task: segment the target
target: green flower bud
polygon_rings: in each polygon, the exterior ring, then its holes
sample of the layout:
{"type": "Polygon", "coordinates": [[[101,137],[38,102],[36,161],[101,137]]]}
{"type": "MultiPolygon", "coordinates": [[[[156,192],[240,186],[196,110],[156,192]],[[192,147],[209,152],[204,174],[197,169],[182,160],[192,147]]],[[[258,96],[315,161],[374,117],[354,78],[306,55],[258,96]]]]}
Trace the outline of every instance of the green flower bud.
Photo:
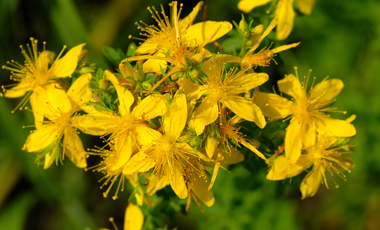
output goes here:
{"type": "Polygon", "coordinates": [[[198,136],[194,136],[196,137],[193,137],[189,144],[190,146],[194,147],[198,146],[202,144],[202,138],[198,136]]]}
{"type": "Polygon", "coordinates": [[[107,89],[109,85],[109,81],[106,79],[101,79],[101,81],[100,79],[98,83],[99,85],[99,89],[104,90],[106,90],[107,89]]]}
{"type": "Polygon", "coordinates": [[[196,79],[199,75],[199,70],[195,68],[191,69],[188,73],[191,79],[196,79]]]}
{"type": "Polygon", "coordinates": [[[143,83],[141,84],[143,89],[148,91],[149,90],[152,88],[152,84],[148,81],[143,81],[145,82],[141,82],[143,83]]]}
{"type": "Polygon", "coordinates": [[[249,40],[247,41],[247,45],[252,45],[256,43],[260,37],[264,29],[264,26],[261,24],[251,29],[249,33],[249,40]]]}

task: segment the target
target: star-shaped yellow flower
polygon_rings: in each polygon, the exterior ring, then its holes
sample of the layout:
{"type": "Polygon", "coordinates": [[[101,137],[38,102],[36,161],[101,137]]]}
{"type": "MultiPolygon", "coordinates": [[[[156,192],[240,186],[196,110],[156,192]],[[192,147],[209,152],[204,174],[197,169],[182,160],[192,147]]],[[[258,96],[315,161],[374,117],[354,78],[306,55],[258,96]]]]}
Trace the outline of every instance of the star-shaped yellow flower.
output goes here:
{"type": "Polygon", "coordinates": [[[138,54],[148,54],[125,59],[123,62],[130,61],[147,60],[143,66],[144,72],[150,72],[161,73],[161,69],[166,70],[168,62],[174,66],[169,73],[154,86],[148,93],[150,93],[168,77],[184,68],[187,63],[185,59],[190,59],[193,55],[202,51],[205,45],[221,37],[227,33],[232,29],[232,24],[228,22],[218,22],[210,21],[202,22],[192,25],[192,23],[201,7],[204,2],[199,2],[190,15],[181,20],[179,19],[181,10],[177,11],[177,2],[173,1],[170,5],[171,9],[171,15],[169,18],[162,9],[162,17],[154,7],[148,9],[158,24],[159,29],[155,26],[150,26],[138,24],[138,28],[142,30],[147,38],[147,40],[141,44],[137,51],[138,54]]]}
{"type": "Polygon", "coordinates": [[[29,96],[35,120],[36,127],[42,124],[46,101],[45,86],[56,78],[65,78],[71,76],[77,66],[79,57],[85,44],[81,44],[72,48],[61,58],[60,58],[66,46],[64,48],[57,57],[58,58],[54,59],[55,54],[51,51],[45,50],[45,42],[44,45],[44,51],[38,53],[37,40],[31,38],[31,49],[28,44],[29,55],[21,45],[20,46],[26,61],[24,65],[18,63],[13,61],[2,67],[3,69],[7,69],[12,71],[11,79],[17,82],[17,85],[10,89],[5,89],[3,86],[4,96],[10,98],[14,98],[21,97],[28,93],[19,106],[22,107],[28,101],[29,96]]]}
{"type": "Polygon", "coordinates": [[[118,163],[114,165],[113,170],[115,170],[123,166],[130,158],[133,152],[138,148],[136,140],[136,133],[140,133],[136,130],[143,129],[146,125],[143,121],[152,119],[165,113],[167,108],[162,95],[150,95],[144,99],[131,110],[132,105],[135,99],[133,95],[130,91],[120,84],[119,79],[114,74],[109,71],[105,71],[106,77],[107,80],[111,81],[116,89],[119,101],[118,115],[112,112],[95,110],[88,114],[78,118],[78,126],[84,133],[102,136],[102,135],[111,134],[110,141],[112,141],[115,146],[116,151],[120,152],[118,163]]]}
{"type": "Polygon", "coordinates": [[[299,174],[310,167],[313,166],[312,170],[306,175],[301,184],[302,199],[309,197],[314,196],[318,190],[321,183],[324,183],[327,188],[329,189],[325,173],[329,173],[331,176],[334,172],[336,174],[345,180],[344,171],[351,172],[351,170],[354,166],[347,152],[340,147],[334,145],[337,139],[334,137],[322,135],[318,135],[318,137],[315,146],[307,149],[306,154],[302,154],[294,164],[287,159],[286,157],[282,156],[277,157],[273,164],[271,169],[267,175],[267,179],[272,180],[281,180],[293,177],[299,174]]]}
{"type": "Polygon", "coordinates": [[[297,76],[291,75],[286,75],[284,79],[278,81],[278,87],[280,91],[292,97],[292,100],[289,100],[276,94],[268,93],[256,92],[254,100],[256,104],[260,107],[264,115],[272,119],[281,119],[290,116],[291,118],[290,124],[287,128],[285,139],[285,153],[287,158],[292,162],[296,162],[300,156],[302,147],[309,147],[315,145],[316,133],[339,137],[350,137],[356,135],[356,128],[349,122],[344,120],[334,119],[325,113],[330,111],[334,111],[334,109],[327,107],[336,100],[333,99],[339,94],[343,87],[343,82],[338,79],[326,79],[311,88],[308,93],[306,89],[309,77],[306,80],[302,85],[297,76]]]}
{"type": "Polygon", "coordinates": [[[243,70],[238,71],[235,69],[228,71],[223,78],[224,68],[220,66],[219,62],[213,58],[210,58],[204,65],[202,69],[208,77],[207,81],[199,90],[201,95],[206,95],[199,106],[194,113],[193,126],[198,135],[203,133],[205,126],[215,122],[219,115],[218,111],[222,111],[222,106],[229,108],[233,112],[240,117],[246,120],[254,122],[262,129],[266,124],[265,119],[259,107],[249,99],[239,96],[239,94],[244,93],[256,87],[261,85],[269,79],[268,75],[264,73],[247,73],[243,70]]]}
{"type": "Polygon", "coordinates": [[[77,124],[76,122],[77,116],[72,116],[76,111],[80,110],[80,106],[88,102],[92,95],[89,84],[92,75],[88,73],[79,77],[69,89],[67,93],[57,84],[51,84],[45,88],[48,102],[47,108],[44,114],[50,121],[45,122],[30,134],[23,148],[25,150],[29,152],[38,152],[43,151],[49,148],[49,152],[42,155],[44,159],[44,168],[46,169],[50,167],[53,162],[59,159],[57,156],[59,149],[59,142],[63,135],[63,151],[62,160],[65,154],[70,158],[72,162],[81,168],[87,167],[85,153],[82,142],[74,128],[77,124]]]}
{"type": "MultiPolygon", "coordinates": [[[[187,103],[185,94],[179,94],[173,98],[172,102],[164,116],[162,126],[164,134],[147,127],[138,131],[140,140],[138,141],[143,144],[141,150],[131,158],[124,169],[123,174],[129,174],[135,172],[145,172],[153,168],[153,171],[149,177],[149,182],[147,190],[147,195],[152,195],[157,191],[170,184],[173,190],[179,198],[183,199],[188,196],[188,190],[183,176],[186,162],[191,164],[188,158],[198,159],[197,154],[192,147],[185,143],[177,142],[187,122],[187,103]]],[[[195,166],[188,166],[195,168],[195,166]]]]}

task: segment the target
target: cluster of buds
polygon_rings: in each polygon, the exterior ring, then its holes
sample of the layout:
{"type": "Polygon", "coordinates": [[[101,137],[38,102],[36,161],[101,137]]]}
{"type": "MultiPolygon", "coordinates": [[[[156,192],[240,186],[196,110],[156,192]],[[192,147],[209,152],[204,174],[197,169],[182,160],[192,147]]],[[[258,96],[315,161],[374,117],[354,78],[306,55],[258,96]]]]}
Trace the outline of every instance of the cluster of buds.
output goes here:
{"type": "Polygon", "coordinates": [[[281,180],[295,176],[312,167],[301,185],[302,198],[315,195],[321,183],[327,184],[326,172],[336,173],[343,178],[345,170],[349,172],[353,165],[348,154],[352,151],[346,141],[357,133],[351,122],[355,117],[344,120],[332,119],[328,113],[337,110],[329,107],[343,88],[342,80],[326,79],[314,86],[315,77],[310,89],[309,84],[310,73],[301,84],[298,73],[287,75],[276,84],[284,96],[264,92],[258,88],[270,79],[267,73],[256,71],[258,66],[263,67],[269,66],[277,53],[298,46],[299,42],[270,49],[266,47],[255,53],[262,42],[279,22],[275,17],[264,31],[264,25],[253,27],[243,19],[235,26],[243,41],[239,55],[224,53],[212,53],[204,47],[211,42],[221,47],[216,41],[234,28],[230,22],[205,21],[194,24],[195,16],[202,8],[203,2],[199,2],[188,16],[180,18],[182,3],[179,9],[177,2],[171,2],[170,17],[162,10],[160,14],[154,7],[148,8],[158,25],[147,25],[142,22],[136,23],[144,38],[137,48],[132,45],[119,63],[117,72],[96,70],[84,56],[87,51],[83,50],[84,44],[74,47],[62,57],[63,50],[54,60],[54,53],[45,49],[45,44],[42,52],[38,52],[36,40],[32,39],[28,54],[22,47],[22,53],[26,60],[24,66],[13,61],[2,67],[12,71],[11,78],[18,84],[3,90],[5,97],[14,98],[26,95],[20,105],[22,109],[29,100],[35,120],[35,128],[28,137],[23,149],[36,155],[36,161],[46,169],[54,163],[58,164],[67,155],[76,166],[104,173],[102,186],[109,186],[104,193],[105,198],[116,182],[117,188],[113,199],[117,198],[118,190],[124,190],[126,180],[134,187],[133,195],[139,205],[154,203],[147,197],[169,185],[180,199],[188,199],[187,210],[193,200],[202,209],[201,202],[207,206],[212,206],[215,200],[212,188],[220,168],[244,161],[243,149],[247,149],[270,167],[267,178],[271,180],[281,180]],[[267,123],[283,118],[288,127],[278,127],[277,133],[283,133],[281,144],[267,148],[260,146],[260,141],[266,138],[262,132],[258,135],[240,129],[248,126],[260,130],[265,129],[267,123]],[[103,138],[104,146],[85,150],[78,131],[103,138]],[[91,155],[101,156],[103,160],[98,165],[87,167],[86,158],[91,155]]]}

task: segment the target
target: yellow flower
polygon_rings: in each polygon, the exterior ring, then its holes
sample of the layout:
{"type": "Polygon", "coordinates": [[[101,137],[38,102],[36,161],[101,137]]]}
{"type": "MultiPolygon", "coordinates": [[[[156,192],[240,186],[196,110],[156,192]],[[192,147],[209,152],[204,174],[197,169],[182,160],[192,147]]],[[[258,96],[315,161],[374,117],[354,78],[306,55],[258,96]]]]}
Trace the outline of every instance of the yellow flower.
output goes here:
{"type": "MultiPolygon", "coordinates": [[[[293,0],[278,0],[277,7],[275,13],[275,17],[279,19],[277,30],[277,40],[283,40],[287,38],[291,32],[293,27],[295,13],[293,7],[293,0]]],[[[241,0],[238,4],[238,8],[244,12],[247,13],[256,7],[267,4],[271,0],[241,0]]],[[[299,11],[305,14],[310,14],[316,2],[315,0],[296,0],[298,7],[299,11]]]]}
{"type": "Polygon", "coordinates": [[[167,109],[163,99],[163,96],[154,94],[145,98],[137,105],[136,105],[131,112],[131,107],[134,102],[134,96],[130,91],[120,84],[119,79],[112,73],[108,71],[105,71],[106,77],[107,80],[111,81],[116,89],[119,101],[118,111],[120,116],[112,112],[104,111],[98,111],[94,110],[89,114],[78,118],[78,127],[85,133],[93,135],[103,135],[112,134],[109,140],[111,140],[115,146],[116,151],[122,153],[119,156],[118,163],[114,165],[113,170],[116,170],[124,165],[130,158],[132,154],[137,148],[136,135],[139,129],[144,129],[145,124],[143,121],[152,119],[165,113],[167,109]]]}
{"type": "Polygon", "coordinates": [[[254,44],[246,53],[243,58],[235,56],[229,55],[219,55],[218,59],[219,58],[226,62],[241,63],[241,68],[246,68],[251,66],[255,67],[260,66],[265,67],[270,65],[270,61],[276,56],[276,54],[285,50],[296,47],[301,43],[299,42],[281,46],[276,48],[271,49],[266,47],[257,53],[253,54],[253,53],[259,46],[266,36],[268,36],[274,28],[278,24],[279,20],[276,18],[271,21],[271,23],[263,33],[263,26],[262,24],[255,27],[253,30],[255,30],[257,35],[257,40],[249,41],[254,44]]]}
{"type": "Polygon", "coordinates": [[[77,116],[71,117],[76,111],[80,110],[80,106],[88,102],[92,95],[89,84],[92,75],[88,73],[79,77],[69,89],[67,93],[56,83],[51,84],[45,87],[45,91],[48,103],[45,115],[50,121],[45,122],[30,134],[23,148],[25,150],[29,152],[40,152],[39,157],[44,158],[44,168],[46,169],[50,167],[53,162],[59,160],[59,142],[63,135],[63,149],[62,160],[66,154],[74,164],[81,168],[87,167],[86,166],[85,152],[81,141],[75,129],[77,116]],[[48,153],[44,152],[50,150],[48,153]]]}
{"type": "Polygon", "coordinates": [[[215,165],[213,173],[209,187],[210,190],[214,183],[217,176],[220,165],[229,165],[238,163],[244,160],[244,155],[239,152],[236,148],[241,144],[253,152],[263,160],[267,161],[267,159],[261,152],[257,150],[256,146],[250,141],[245,139],[243,135],[236,126],[242,119],[236,115],[232,118],[227,120],[226,110],[224,108],[220,113],[220,119],[218,123],[218,131],[220,135],[220,138],[214,136],[208,135],[206,139],[205,149],[207,156],[211,159],[215,159],[215,165]],[[232,141],[235,146],[231,146],[230,141],[232,141]]]}
{"type": "Polygon", "coordinates": [[[256,103],[262,110],[264,115],[272,119],[280,119],[290,116],[291,120],[286,132],[285,141],[285,153],[287,158],[292,162],[296,162],[300,156],[302,147],[309,147],[315,145],[316,133],[339,137],[348,137],[353,136],[357,133],[355,127],[347,121],[330,118],[325,112],[334,111],[334,109],[327,107],[335,101],[335,97],[339,94],[343,87],[343,82],[338,79],[326,79],[311,88],[307,94],[306,90],[309,77],[305,78],[307,80],[302,85],[297,77],[292,74],[286,75],[284,79],[278,81],[278,87],[280,91],[294,98],[289,100],[276,94],[257,92],[254,99],[256,103]]]}
{"type": "Polygon", "coordinates": [[[318,190],[321,183],[323,183],[328,187],[327,179],[325,175],[327,171],[331,176],[334,172],[336,174],[345,180],[345,176],[343,172],[347,171],[350,173],[354,165],[348,155],[341,147],[335,145],[337,138],[323,135],[318,135],[317,141],[314,147],[306,149],[307,154],[302,154],[294,165],[284,156],[279,156],[274,162],[271,169],[267,175],[267,179],[272,180],[281,180],[295,176],[312,166],[313,166],[312,170],[306,175],[301,184],[302,199],[309,197],[314,196],[318,190]]]}
{"type": "Polygon", "coordinates": [[[197,52],[202,52],[204,46],[209,43],[221,37],[227,33],[232,29],[232,24],[228,22],[219,22],[207,21],[191,25],[201,7],[204,2],[199,2],[190,14],[185,19],[179,20],[181,9],[177,13],[177,2],[173,1],[170,5],[171,9],[171,15],[169,18],[162,9],[162,16],[156,11],[154,7],[148,9],[151,13],[153,18],[157,21],[159,29],[155,26],[150,26],[143,24],[138,24],[138,28],[142,30],[147,38],[140,46],[137,50],[137,54],[148,54],[125,59],[123,62],[130,61],[144,60],[148,59],[143,66],[144,72],[150,72],[161,73],[161,68],[166,71],[167,62],[175,66],[169,73],[154,86],[148,93],[150,93],[168,77],[184,68],[186,64],[186,58],[189,59],[197,52]]]}
{"type": "Polygon", "coordinates": [[[163,118],[163,122],[162,126],[164,135],[157,131],[147,127],[138,131],[139,133],[140,143],[142,143],[142,148],[137,154],[133,156],[124,169],[123,174],[129,174],[135,172],[145,172],[152,168],[154,168],[149,178],[149,183],[147,189],[147,194],[152,195],[157,191],[170,184],[173,190],[179,198],[183,199],[187,197],[188,195],[187,187],[183,176],[185,162],[189,163],[189,158],[199,158],[192,147],[185,143],[177,142],[186,124],[187,116],[186,96],[184,94],[176,95],[163,118]]]}
{"type": "MultiPolygon", "coordinates": [[[[110,151],[104,148],[96,149],[92,149],[94,155],[100,155],[103,159],[99,164],[91,167],[87,168],[87,170],[92,169],[99,172],[103,173],[105,175],[98,181],[104,183],[100,187],[101,190],[104,186],[108,186],[107,190],[103,194],[104,197],[107,197],[111,189],[117,180],[118,181],[117,186],[116,192],[112,198],[115,200],[118,198],[118,194],[119,190],[123,191],[124,189],[125,180],[127,179],[134,188],[138,185],[138,177],[137,173],[132,174],[128,175],[122,174],[123,169],[126,164],[120,166],[121,155],[126,153],[120,151],[124,150],[121,148],[116,148],[113,144],[109,143],[110,151]]],[[[135,194],[136,198],[141,206],[143,202],[144,193],[140,187],[141,192],[135,194]]]]}
{"type": "Polygon", "coordinates": [[[15,98],[24,96],[28,92],[29,92],[20,104],[19,107],[25,105],[30,96],[30,100],[35,120],[36,127],[42,124],[46,101],[45,86],[51,83],[56,78],[62,78],[69,77],[75,70],[77,66],[79,57],[85,44],[81,44],[73,48],[66,53],[66,55],[60,58],[66,46],[65,46],[56,59],[54,59],[55,53],[45,49],[45,41],[44,44],[44,48],[42,52],[38,53],[37,40],[31,39],[31,48],[27,44],[28,48],[29,54],[20,46],[26,61],[25,66],[13,61],[2,67],[3,69],[7,69],[12,71],[11,79],[17,82],[17,85],[10,89],[5,89],[3,85],[4,96],[10,98],[15,98]]]}
{"type": "Polygon", "coordinates": [[[227,72],[223,79],[223,69],[214,58],[210,58],[204,65],[202,68],[208,77],[208,81],[199,89],[201,93],[206,95],[199,106],[194,113],[193,124],[194,128],[198,135],[202,134],[206,126],[214,122],[218,117],[219,111],[222,111],[222,106],[228,108],[238,116],[248,121],[253,121],[262,129],[266,124],[265,119],[259,107],[251,101],[243,97],[239,96],[239,94],[244,93],[260,85],[261,85],[269,79],[268,75],[264,73],[246,73],[245,70],[237,71],[235,68],[227,72]]]}

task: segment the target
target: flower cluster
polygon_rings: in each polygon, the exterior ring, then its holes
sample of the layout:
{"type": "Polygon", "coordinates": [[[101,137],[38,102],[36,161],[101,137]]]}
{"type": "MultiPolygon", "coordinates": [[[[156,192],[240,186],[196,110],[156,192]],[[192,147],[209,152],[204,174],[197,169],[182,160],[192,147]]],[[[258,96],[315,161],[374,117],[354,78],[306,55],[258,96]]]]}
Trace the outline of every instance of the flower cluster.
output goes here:
{"type": "MultiPolygon", "coordinates": [[[[26,61],[24,65],[13,61],[2,67],[12,71],[11,79],[17,82],[15,86],[3,87],[5,97],[12,98],[25,96],[19,107],[23,109],[29,100],[35,120],[35,129],[28,137],[23,149],[36,155],[36,161],[47,169],[54,163],[62,162],[66,154],[76,166],[104,173],[103,186],[108,186],[105,197],[116,182],[117,188],[113,199],[117,198],[118,190],[124,190],[126,180],[134,187],[133,195],[139,205],[153,203],[146,195],[150,196],[168,185],[180,199],[188,199],[187,210],[192,200],[202,209],[200,201],[211,207],[215,201],[212,188],[220,168],[243,161],[244,155],[253,154],[266,163],[270,168],[267,176],[268,180],[281,180],[295,176],[312,167],[301,184],[302,198],[315,195],[321,183],[327,184],[326,172],[335,173],[342,177],[345,170],[349,172],[353,165],[348,154],[350,150],[347,140],[357,133],[350,119],[344,120],[332,119],[328,112],[334,112],[336,108],[329,108],[344,86],[340,79],[326,79],[309,87],[310,74],[301,82],[297,73],[288,75],[277,82],[278,89],[285,95],[265,92],[261,86],[271,78],[267,73],[258,71],[270,65],[277,53],[296,47],[299,43],[288,44],[273,48],[264,47],[255,53],[263,41],[277,25],[278,39],[284,39],[290,31],[283,32],[283,16],[275,17],[265,30],[262,24],[254,27],[243,19],[235,27],[243,42],[240,54],[218,52],[214,54],[204,47],[211,42],[223,50],[216,40],[223,37],[234,28],[230,22],[205,21],[194,23],[197,14],[202,8],[203,2],[199,2],[190,14],[181,19],[181,5],[174,1],[170,4],[170,16],[153,8],[148,8],[157,25],[148,25],[141,21],[136,24],[146,38],[135,38],[142,41],[137,48],[132,45],[127,53],[118,63],[118,71],[96,69],[85,56],[84,43],[75,47],[62,56],[63,50],[54,60],[54,53],[45,49],[45,44],[42,52],[38,52],[37,40],[32,39],[27,52],[21,48],[26,61]],[[274,122],[282,118],[287,127],[279,127],[275,133],[284,133],[280,137],[284,143],[266,148],[261,140],[270,138],[263,132],[257,135],[243,128],[248,126],[258,130],[265,129],[267,122],[274,122]],[[104,146],[85,150],[77,131],[90,135],[98,136],[103,140],[104,146]],[[98,165],[87,167],[86,158],[91,155],[102,156],[102,161],[98,165]]],[[[277,12],[281,10],[281,5],[291,1],[279,0],[277,12]]],[[[247,1],[241,1],[239,7],[245,6],[247,1]]],[[[259,1],[263,4],[270,1],[259,1]]]]}

